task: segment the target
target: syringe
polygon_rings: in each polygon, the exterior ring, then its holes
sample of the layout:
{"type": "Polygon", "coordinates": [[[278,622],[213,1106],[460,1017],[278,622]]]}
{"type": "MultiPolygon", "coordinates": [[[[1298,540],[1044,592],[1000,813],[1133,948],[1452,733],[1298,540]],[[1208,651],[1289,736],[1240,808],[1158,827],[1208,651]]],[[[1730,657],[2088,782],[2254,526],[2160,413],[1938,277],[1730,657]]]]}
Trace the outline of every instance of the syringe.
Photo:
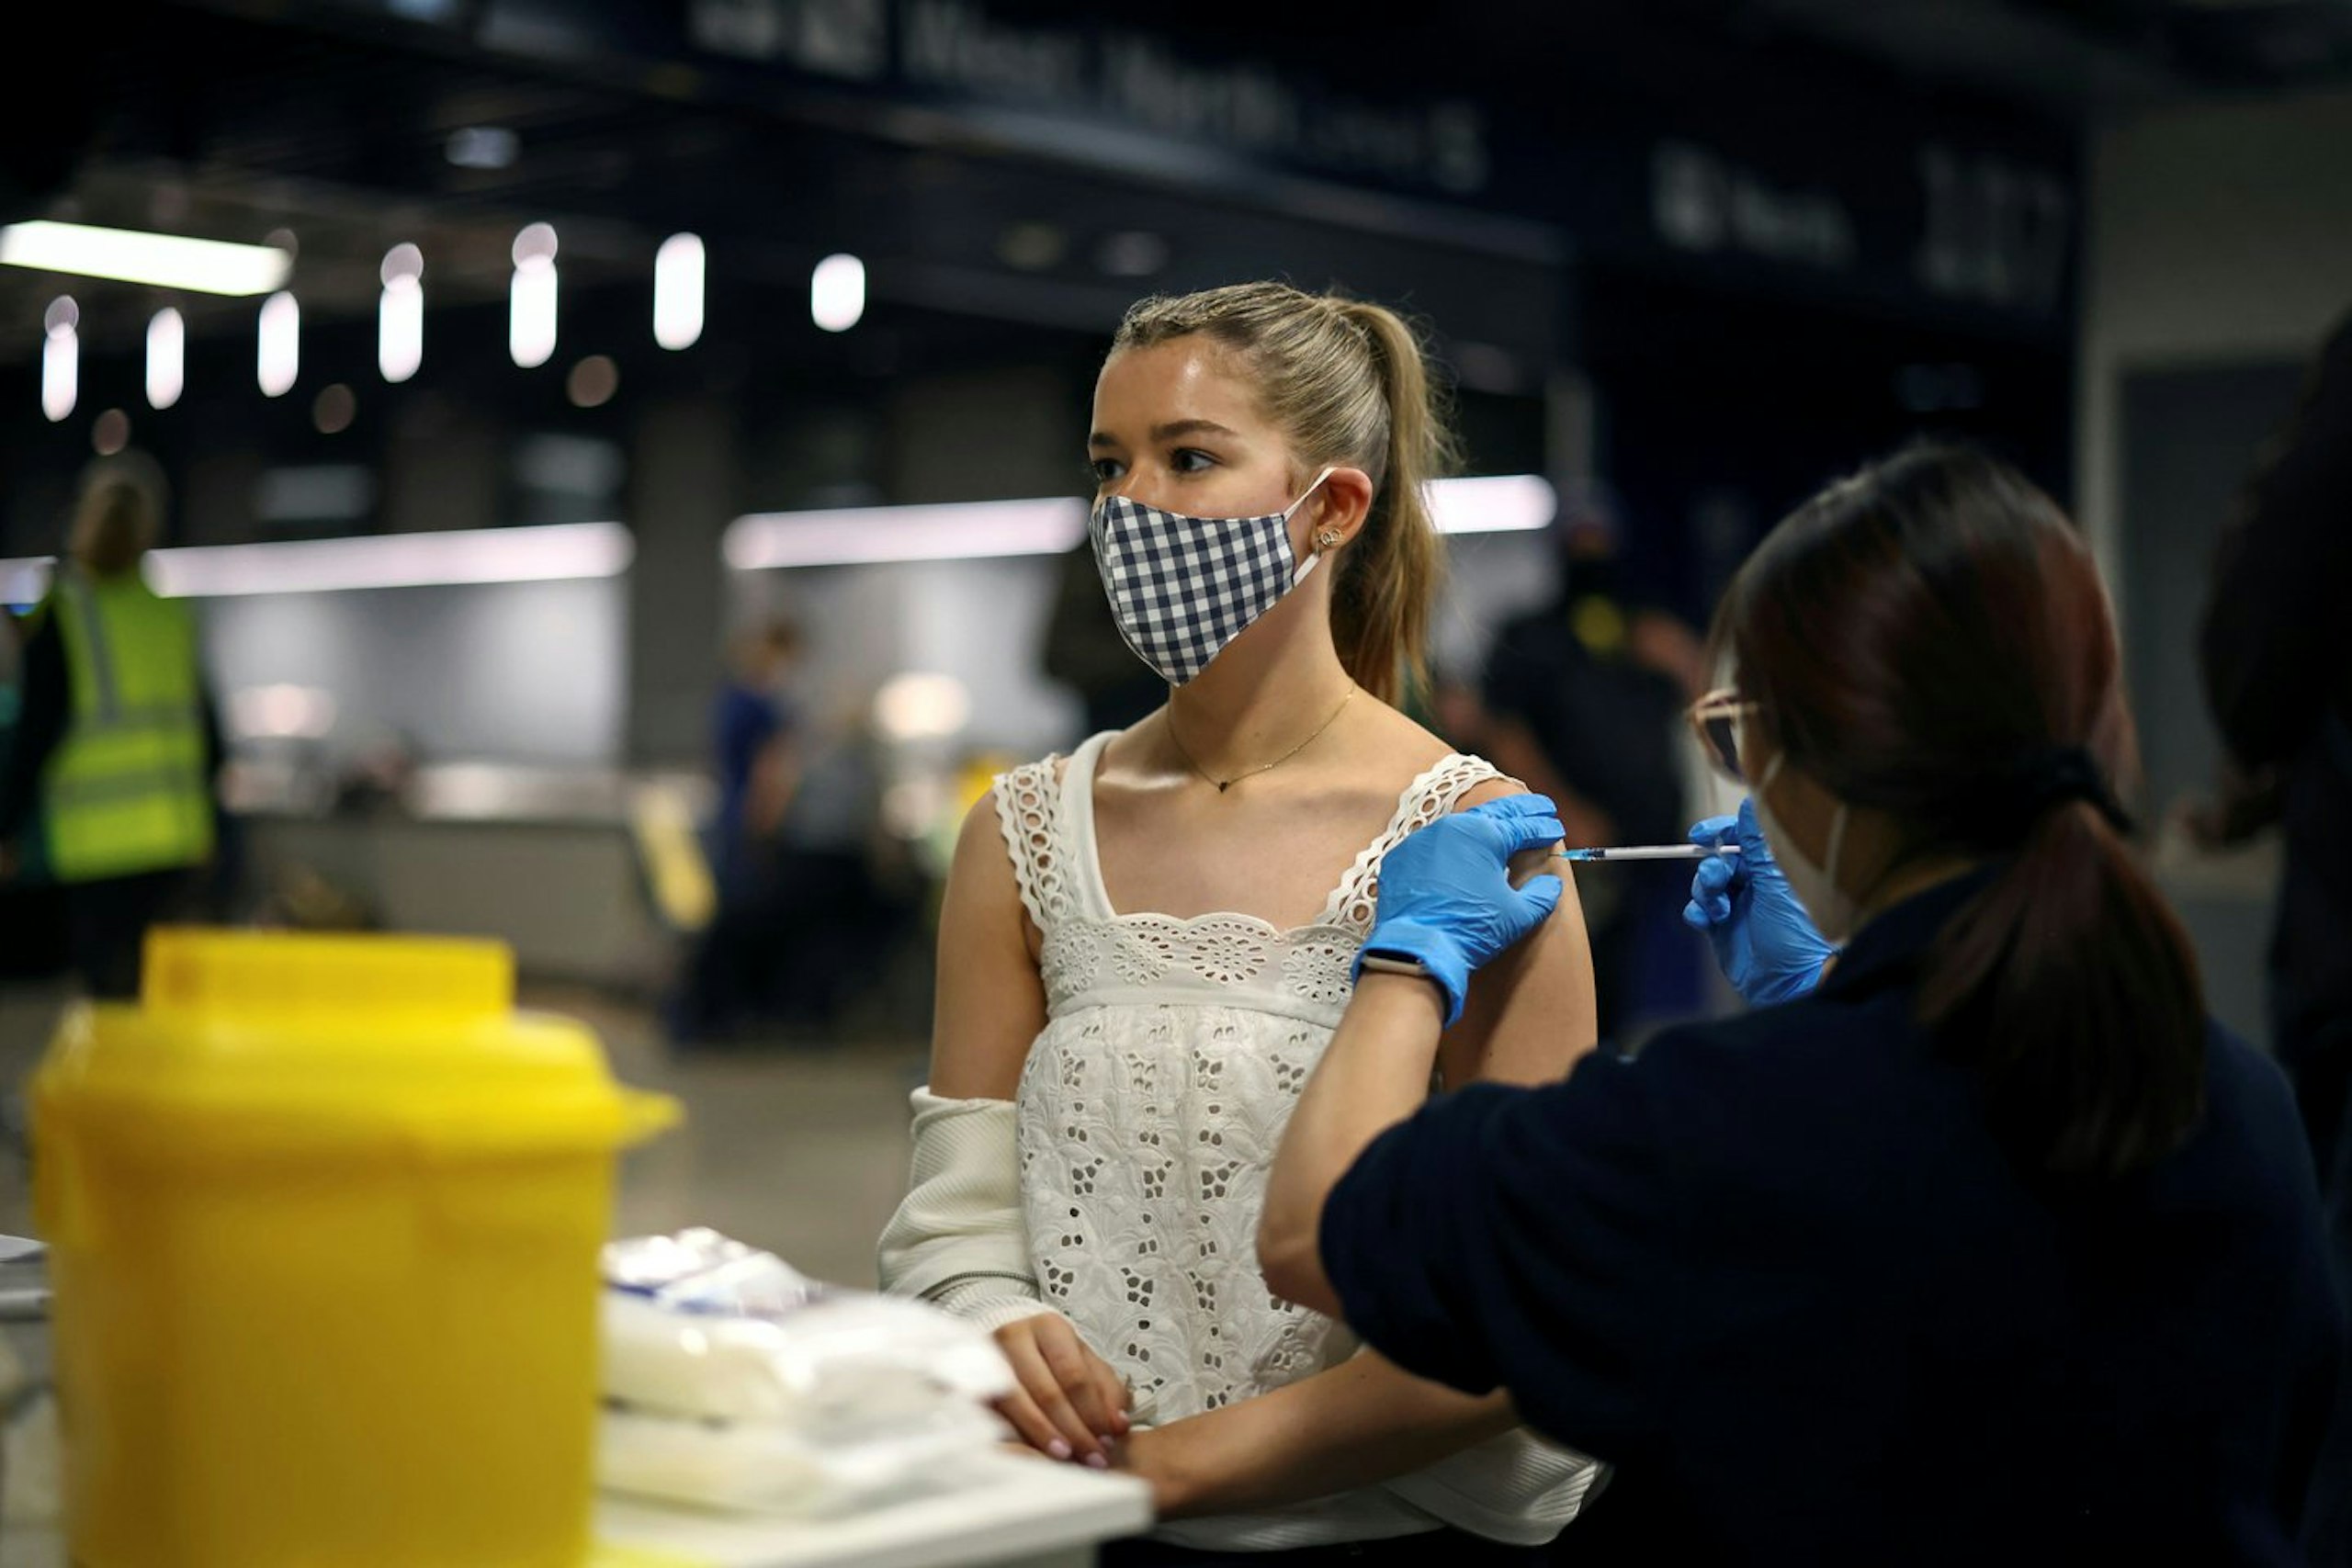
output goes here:
{"type": "Polygon", "coordinates": [[[1578,863],[1614,861],[1658,861],[1696,860],[1718,854],[1737,856],[1741,852],[1738,845],[1706,846],[1695,844],[1582,848],[1555,852],[1555,857],[1578,863]]]}

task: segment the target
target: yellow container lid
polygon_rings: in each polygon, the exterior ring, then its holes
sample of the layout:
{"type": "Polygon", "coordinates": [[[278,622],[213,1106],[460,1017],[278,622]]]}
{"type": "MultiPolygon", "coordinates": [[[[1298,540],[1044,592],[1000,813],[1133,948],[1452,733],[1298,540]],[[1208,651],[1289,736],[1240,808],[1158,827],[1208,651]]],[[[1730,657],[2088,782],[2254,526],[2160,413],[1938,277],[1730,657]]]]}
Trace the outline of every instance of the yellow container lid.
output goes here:
{"type": "Polygon", "coordinates": [[[344,1151],[389,1143],[427,1154],[480,1155],[557,1146],[616,1148],[639,1141],[678,1120],[674,1101],[626,1089],[613,1081],[596,1036],[572,1020],[514,1011],[513,955],[497,942],[163,927],[149,935],[140,1004],[84,1006],[69,1012],[33,1083],[38,1113],[130,1134],[151,1130],[175,1154],[212,1158],[300,1149],[344,1151]]]}

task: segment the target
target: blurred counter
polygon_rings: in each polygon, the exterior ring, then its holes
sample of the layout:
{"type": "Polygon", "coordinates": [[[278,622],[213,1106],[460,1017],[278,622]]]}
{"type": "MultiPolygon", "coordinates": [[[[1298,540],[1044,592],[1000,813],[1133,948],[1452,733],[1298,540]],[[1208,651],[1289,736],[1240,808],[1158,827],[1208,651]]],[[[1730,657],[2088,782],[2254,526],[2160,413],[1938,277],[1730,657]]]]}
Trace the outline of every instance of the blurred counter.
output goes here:
{"type": "Polygon", "coordinates": [[[647,838],[650,824],[671,824],[673,842],[707,816],[711,786],[695,774],[461,763],[424,767],[379,787],[334,787],[304,772],[240,764],[225,784],[245,885],[272,906],[273,918],[329,924],[365,921],[388,930],[490,936],[512,944],[522,970],[531,977],[638,987],[657,978],[679,933],[654,896],[647,838]]]}

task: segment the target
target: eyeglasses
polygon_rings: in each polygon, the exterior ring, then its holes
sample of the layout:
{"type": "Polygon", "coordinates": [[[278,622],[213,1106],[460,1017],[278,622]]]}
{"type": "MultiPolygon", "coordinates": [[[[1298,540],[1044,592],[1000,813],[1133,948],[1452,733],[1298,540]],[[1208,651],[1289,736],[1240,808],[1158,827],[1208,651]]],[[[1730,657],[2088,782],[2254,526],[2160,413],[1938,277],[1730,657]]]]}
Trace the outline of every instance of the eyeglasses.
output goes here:
{"type": "Polygon", "coordinates": [[[1760,710],[1760,705],[1743,698],[1736,688],[1725,687],[1705,694],[1687,710],[1686,718],[1712,764],[1735,783],[1747,783],[1738,753],[1737,733],[1741,718],[1760,710]]]}

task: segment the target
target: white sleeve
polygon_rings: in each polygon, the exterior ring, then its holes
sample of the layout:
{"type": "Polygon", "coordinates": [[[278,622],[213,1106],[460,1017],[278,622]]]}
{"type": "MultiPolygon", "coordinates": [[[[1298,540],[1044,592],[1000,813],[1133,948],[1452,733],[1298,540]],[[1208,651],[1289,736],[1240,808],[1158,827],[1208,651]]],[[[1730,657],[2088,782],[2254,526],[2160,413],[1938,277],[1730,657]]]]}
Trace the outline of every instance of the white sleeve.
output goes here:
{"type": "Polygon", "coordinates": [[[1031,1261],[1019,1193],[1015,1109],[1010,1100],[953,1100],[933,1096],[926,1085],[911,1095],[913,1143],[910,1190],[880,1237],[877,1252],[878,1277],[884,1292],[926,1301],[989,1330],[1052,1309],[1042,1301],[1031,1261]]]}
{"type": "Polygon", "coordinates": [[[1538,1546],[1555,1539],[1604,1484],[1609,1468],[1587,1456],[1553,1444],[1522,1427],[1514,1429],[1382,1484],[1385,1489],[1447,1524],[1491,1540],[1520,1546],[1538,1546]]]}

